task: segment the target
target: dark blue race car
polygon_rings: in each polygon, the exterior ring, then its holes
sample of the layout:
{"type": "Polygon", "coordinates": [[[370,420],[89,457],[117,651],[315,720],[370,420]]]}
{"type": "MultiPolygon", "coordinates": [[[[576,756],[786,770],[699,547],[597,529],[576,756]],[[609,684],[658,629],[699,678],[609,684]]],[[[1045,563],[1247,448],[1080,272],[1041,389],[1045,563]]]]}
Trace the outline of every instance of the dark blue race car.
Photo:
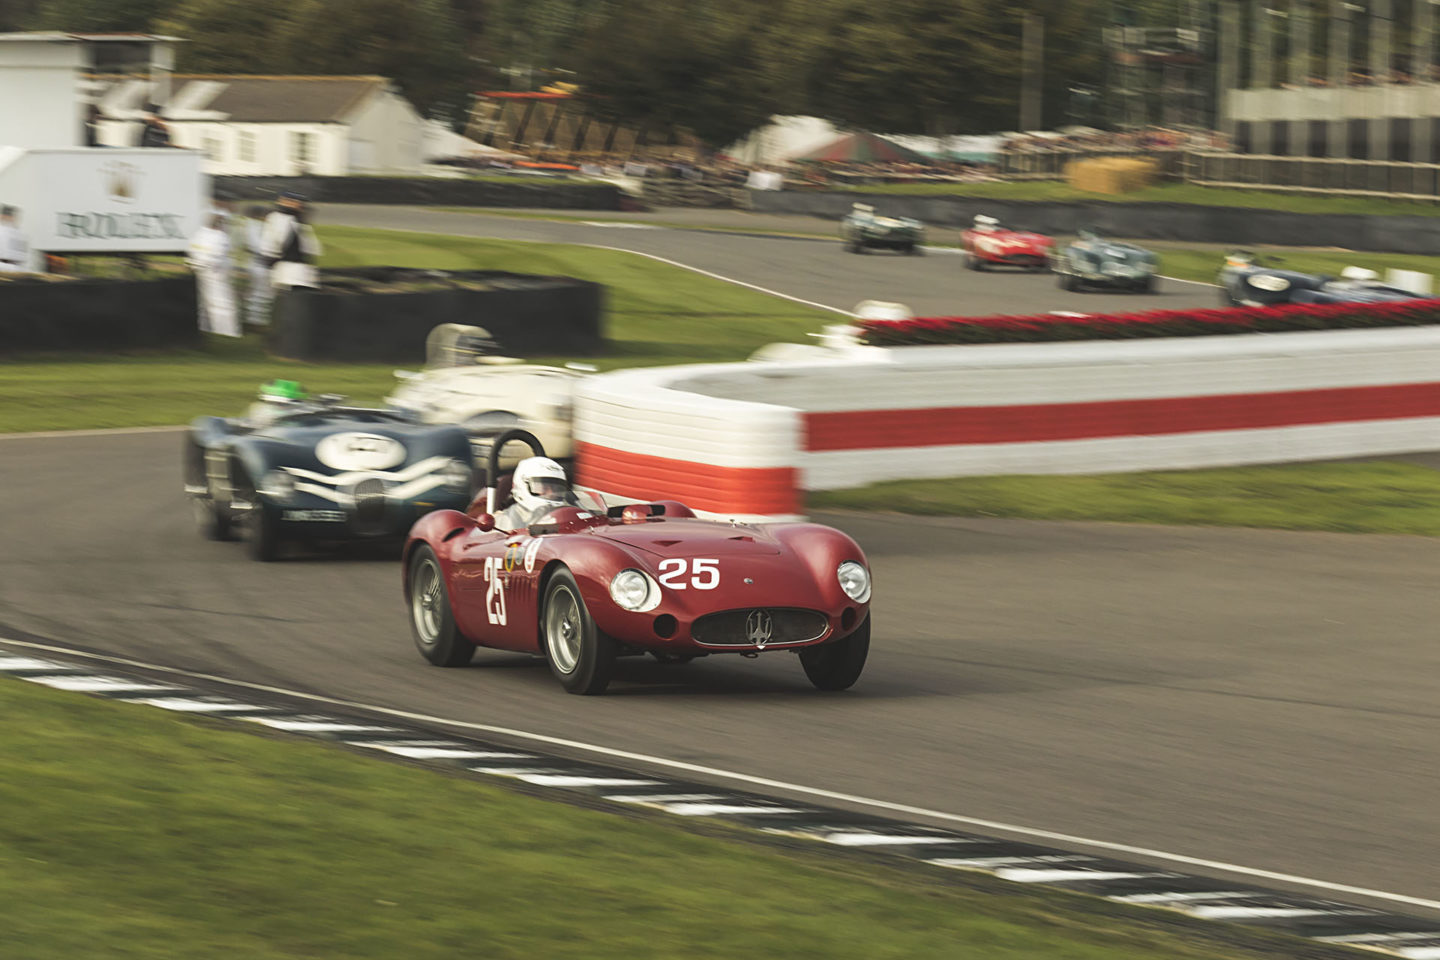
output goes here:
{"type": "Polygon", "coordinates": [[[1345,267],[1340,277],[1308,274],[1277,268],[1278,260],[1262,258],[1248,251],[1235,251],[1228,255],[1218,277],[1222,302],[1231,306],[1241,305],[1252,306],[1294,303],[1381,302],[1416,299],[1426,296],[1400,287],[1382,283],[1374,271],[1357,267],[1345,267]]]}
{"type": "Polygon", "coordinates": [[[475,489],[469,436],[459,425],[422,424],[394,411],[342,406],[339,397],[306,398],[294,383],[280,381],[268,387],[243,418],[204,417],[193,421],[183,445],[183,479],[202,535],[224,541],[242,533],[254,560],[273,561],[286,541],[336,541],[402,538],[420,516],[437,509],[466,509],[475,489]]]}

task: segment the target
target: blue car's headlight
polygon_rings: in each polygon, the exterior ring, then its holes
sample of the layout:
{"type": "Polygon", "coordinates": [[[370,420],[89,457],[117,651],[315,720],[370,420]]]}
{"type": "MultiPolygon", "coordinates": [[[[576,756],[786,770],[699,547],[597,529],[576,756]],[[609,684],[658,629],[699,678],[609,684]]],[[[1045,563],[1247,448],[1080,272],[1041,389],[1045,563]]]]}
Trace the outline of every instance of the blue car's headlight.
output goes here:
{"type": "Polygon", "coordinates": [[[287,472],[280,469],[275,469],[266,473],[257,487],[257,493],[269,499],[282,503],[288,501],[293,497],[295,490],[294,478],[287,472]]]}
{"type": "Polygon", "coordinates": [[[440,472],[446,490],[456,493],[469,493],[471,488],[472,472],[469,464],[458,459],[450,461],[440,472]]]}

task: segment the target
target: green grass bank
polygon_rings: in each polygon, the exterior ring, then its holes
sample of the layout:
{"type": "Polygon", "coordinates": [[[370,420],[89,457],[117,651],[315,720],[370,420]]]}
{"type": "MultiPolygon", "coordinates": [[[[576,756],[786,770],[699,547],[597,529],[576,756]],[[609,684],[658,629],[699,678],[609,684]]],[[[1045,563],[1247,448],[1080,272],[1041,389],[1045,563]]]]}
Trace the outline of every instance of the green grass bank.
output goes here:
{"type": "Polygon", "coordinates": [[[228,726],[0,679],[0,715],[17,718],[0,745],[0,955],[35,960],[122,956],[139,960],[204,957],[446,960],[456,957],[576,960],[772,957],[818,960],[984,957],[988,960],[1198,960],[1292,956],[1300,941],[1184,922],[1092,900],[975,878],[929,878],[869,861],[741,841],[721,827],[696,832],[660,817],[624,816],[571,806],[311,742],[277,739],[228,726]]]}

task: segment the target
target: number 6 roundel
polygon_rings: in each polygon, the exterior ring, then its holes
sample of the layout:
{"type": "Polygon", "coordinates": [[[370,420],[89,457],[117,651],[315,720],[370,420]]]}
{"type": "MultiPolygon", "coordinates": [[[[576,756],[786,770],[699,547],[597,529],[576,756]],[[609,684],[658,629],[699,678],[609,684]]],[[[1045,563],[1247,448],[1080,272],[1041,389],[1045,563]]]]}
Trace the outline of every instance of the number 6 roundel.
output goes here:
{"type": "Polygon", "coordinates": [[[659,573],[658,581],[663,586],[676,590],[691,588],[699,590],[711,590],[717,588],[720,583],[719,558],[670,558],[661,561],[658,565],[659,573]]]}

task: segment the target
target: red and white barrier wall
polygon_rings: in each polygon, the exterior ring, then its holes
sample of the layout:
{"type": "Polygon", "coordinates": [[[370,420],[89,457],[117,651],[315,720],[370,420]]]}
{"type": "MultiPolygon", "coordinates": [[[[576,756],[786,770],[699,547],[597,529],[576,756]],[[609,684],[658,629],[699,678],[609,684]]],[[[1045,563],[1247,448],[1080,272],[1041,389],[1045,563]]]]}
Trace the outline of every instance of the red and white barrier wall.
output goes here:
{"type": "Polygon", "coordinates": [[[1092,473],[1334,458],[1440,449],[1440,329],[1404,328],[1127,341],[809,350],[813,358],[624,371],[589,379],[576,400],[577,472],[582,483],[607,492],[644,498],[673,497],[712,513],[786,515],[802,512],[804,490],[841,488],[890,479],[1010,473],[1092,473]]]}
{"type": "Polygon", "coordinates": [[[803,449],[801,411],[787,406],[715,397],[686,388],[688,378],[711,371],[721,377],[743,364],[718,364],[619,371],[586,379],[575,401],[575,463],[578,483],[609,495],[644,500],[677,499],[699,512],[762,517],[801,515],[803,486],[798,456],[803,449]]]}

